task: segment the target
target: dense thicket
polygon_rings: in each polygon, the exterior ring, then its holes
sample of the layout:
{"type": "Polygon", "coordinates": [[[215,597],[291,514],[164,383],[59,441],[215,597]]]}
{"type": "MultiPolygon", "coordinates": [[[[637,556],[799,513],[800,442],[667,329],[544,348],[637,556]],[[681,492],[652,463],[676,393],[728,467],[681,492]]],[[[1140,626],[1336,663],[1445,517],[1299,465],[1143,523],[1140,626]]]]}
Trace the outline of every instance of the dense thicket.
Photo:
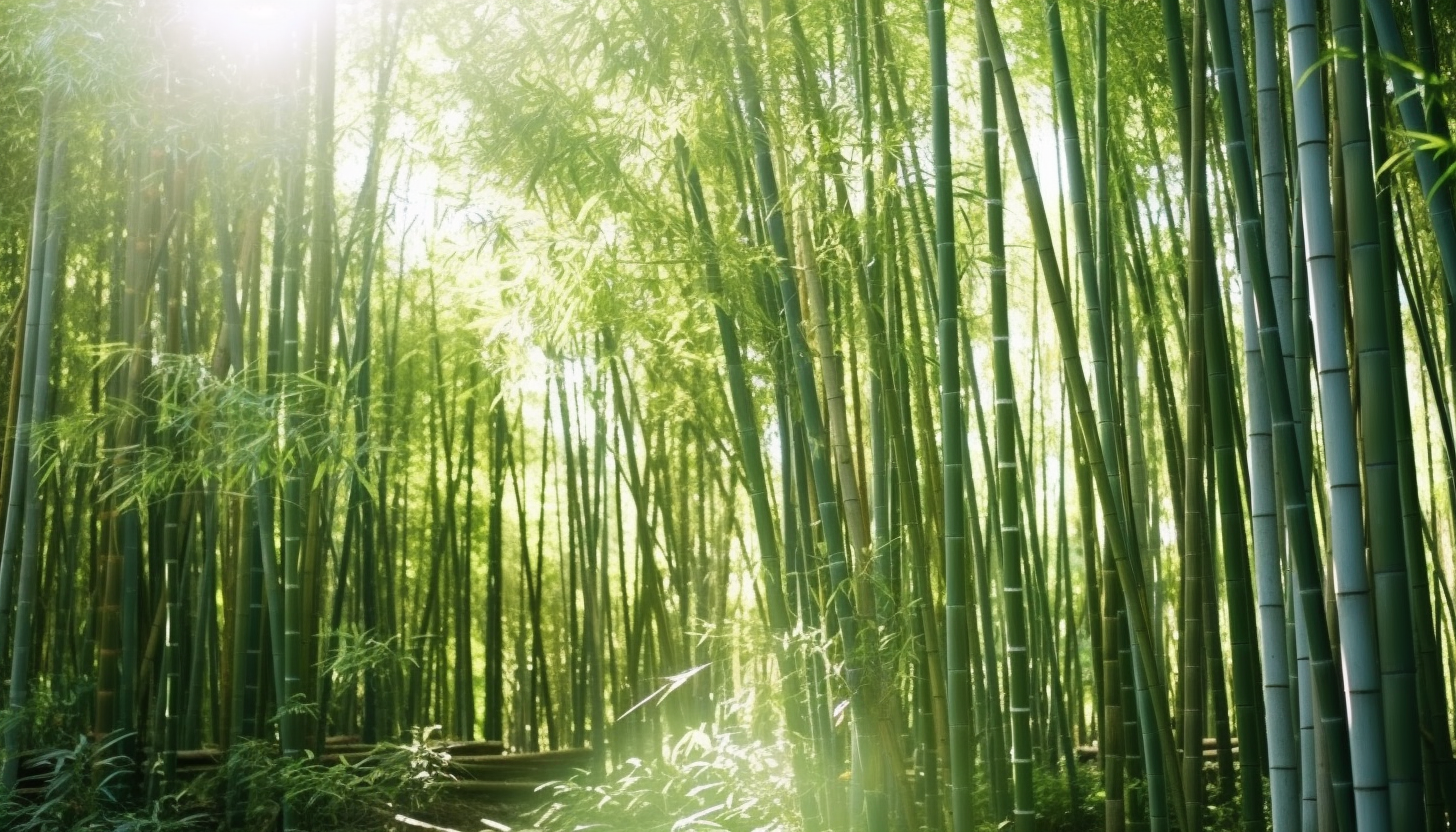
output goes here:
{"type": "MultiPolygon", "coordinates": [[[[1456,694],[1456,437],[1445,387],[1456,382],[1456,240],[1446,70],[1456,59],[1456,18],[1447,4],[1366,0],[897,3],[890,0],[533,0],[100,4],[58,0],[0,8],[0,361],[11,367],[0,468],[0,659],[9,662],[1,787],[23,803],[25,753],[87,736],[116,750],[96,776],[110,801],[134,807],[179,789],[178,752],[206,747],[303,761],[341,734],[369,743],[407,740],[418,725],[523,751],[590,746],[599,778],[709,736],[787,759],[793,799],[777,822],[808,830],[1044,828],[1089,820],[1121,829],[1439,830],[1456,820],[1451,714],[1456,694]]],[[[234,829],[256,822],[244,766],[227,767],[221,802],[234,829]]],[[[277,818],[286,830],[309,823],[291,798],[277,818]]]]}

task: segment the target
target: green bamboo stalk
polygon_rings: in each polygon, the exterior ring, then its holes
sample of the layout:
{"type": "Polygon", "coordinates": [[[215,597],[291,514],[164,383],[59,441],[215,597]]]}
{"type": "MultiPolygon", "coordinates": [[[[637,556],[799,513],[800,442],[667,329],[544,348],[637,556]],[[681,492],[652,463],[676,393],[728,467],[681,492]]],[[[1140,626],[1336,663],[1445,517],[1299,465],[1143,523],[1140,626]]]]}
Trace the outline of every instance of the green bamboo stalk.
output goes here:
{"type": "MultiPolygon", "coordinates": [[[[1101,443],[1089,439],[1098,435],[1096,418],[1076,347],[1078,340],[1061,275],[1052,246],[1050,228],[1038,185],[1029,143],[1022,122],[993,9],[988,0],[979,0],[978,5],[983,32],[993,64],[1032,222],[1038,256],[1056,324],[1078,426],[1088,440],[1085,445],[1104,517],[1119,518],[1118,498],[1113,489],[1101,443]]],[[[1120,522],[1111,522],[1108,534],[1123,589],[1128,598],[1130,621],[1135,637],[1145,644],[1152,644],[1150,614],[1140,566],[1136,565],[1136,552],[1130,549],[1120,522]]],[[[1162,740],[1162,753],[1169,768],[1173,765],[1173,748],[1163,674],[1157,670],[1150,653],[1139,653],[1141,662],[1149,662],[1147,676],[1156,731],[1162,740]]],[[[1181,784],[1169,780],[1171,800],[1177,808],[1182,804],[1181,784]]]]}
{"type": "Polygon", "coordinates": [[[1065,161],[1075,240],[1077,269],[1081,277],[1087,316],[1086,322],[1092,351],[1092,368],[1096,409],[1102,453],[1109,461],[1107,472],[1113,495],[1113,510],[1108,519],[1123,527],[1122,536],[1127,539],[1127,507],[1122,504],[1121,474],[1115,461],[1125,455],[1118,437],[1114,417],[1110,346],[1111,341],[1102,300],[1105,291],[1100,284],[1096,266],[1086,174],[1070,74],[1069,62],[1062,29],[1059,0],[1046,0],[1047,31],[1050,41],[1056,110],[1060,123],[1063,157],[1065,161]]]}
{"type": "MultiPolygon", "coordinates": [[[[1033,828],[1036,814],[1032,786],[1032,741],[1030,719],[1031,684],[1029,674],[1025,589],[1021,551],[1021,529],[1018,499],[1014,388],[1011,373],[1006,276],[1002,224],[999,149],[993,142],[996,136],[987,131],[985,145],[988,236],[991,253],[991,279],[996,460],[1004,616],[1004,637],[1008,659],[1013,795],[1012,811],[1016,829],[1027,832],[1033,828]]],[[[992,88],[983,88],[983,125],[991,124],[986,110],[996,106],[992,88]]],[[[987,32],[981,31],[983,48],[987,46],[987,32]]]]}
{"type": "MultiPolygon", "coordinates": [[[[1256,691],[1261,665],[1253,643],[1257,634],[1243,504],[1244,494],[1240,486],[1234,439],[1236,431],[1232,406],[1237,380],[1232,378],[1228,360],[1210,363],[1208,384],[1220,537],[1227,595],[1236,723],[1240,749],[1238,764],[1241,826],[1248,832],[1264,828],[1263,776],[1260,763],[1263,732],[1259,730],[1258,697],[1256,691]]],[[[1228,349],[1229,343],[1217,298],[1216,283],[1209,273],[1210,284],[1205,292],[1209,352],[1228,349]]],[[[1213,579],[1211,569],[1206,573],[1210,583],[1213,579]]]]}
{"type": "MultiPolygon", "coordinates": [[[[1104,812],[1106,832],[1120,832],[1127,827],[1126,773],[1123,725],[1127,720],[1122,707],[1123,668],[1121,659],[1116,568],[1109,550],[1101,556],[1101,597],[1091,579],[1088,583],[1089,621],[1096,604],[1101,620],[1093,625],[1093,659],[1099,661],[1094,702],[1099,704],[1100,729],[1098,733],[1106,799],[1104,812]]],[[[1107,74],[1107,11],[1104,3],[1096,6],[1094,28],[1095,104],[1095,137],[1094,141],[1097,207],[1096,262],[1099,284],[1113,287],[1113,265],[1108,93],[1107,74]]],[[[1122,413],[1129,430],[1129,531],[1134,540],[1144,540],[1146,517],[1146,480],[1141,472],[1143,455],[1136,361],[1136,341],[1131,335],[1131,309],[1125,302],[1118,317],[1123,391],[1122,405],[1134,414],[1130,420],[1122,413]]],[[[1085,513],[1081,519],[1088,578],[1094,577],[1098,551],[1095,533],[1088,534],[1093,520],[1081,436],[1073,431],[1079,493],[1085,513]]]]}
{"type": "Polygon", "coordinates": [[[970,830],[973,820],[971,777],[974,755],[968,719],[970,710],[969,655],[966,603],[965,522],[962,445],[964,430],[961,403],[959,352],[959,274],[956,268],[949,93],[944,4],[939,0],[927,0],[926,7],[932,81],[932,151],[935,176],[935,218],[937,289],[939,303],[937,332],[942,445],[943,527],[946,591],[946,704],[950,722],[950,808],[955,830],[970,830]]]}
{"type": "Polygon", "coordinates": [[[1443,187],[1445,173],[1439,169],[1435,158],[1418,137],[1431,132],[1424,104],[1425,96],[1417,89],[1404,43],[1389,0],[1365,0],[1364,5],[1376,32],[1379,50],[1386,59],[1395,102],[1405,130],[1411,136],[1410,149],[1427,205],[1448,293],[1456,297],[1456,215],[1453,210],[1449,187],[1443,187]]]}
{"type": "MultiPolygon", "coordinates": [[[[1390,409],[1394,419],[1394,440],[1403,535],[1401,557],[1386,563],[1407,575],[1407,588],[1395,590],[1397,596],[1404,592],[1409,602],[1410,644],[1392,647],[1389,670],[1400,676],[1403,661],[1411,691],[1382,691],[1389,696],[1415,706],[1412,712],[1398,717],[1406,734],[1405,752],[1418,745],[1420,764],[1412,758],[1391,763],[1393,802],[1399,792],[1406,800],[1415,796],[1411,790],[1419,788],[1426,828],[1439,827],[1444,808],[1438,758],[1444,752],[1434,740],[1437,735],[1449,736],[1444,700],[1438,707],[1432,705],[1443,696],[1430,696],[1434,634],[1430,605],[1428,570],[1422,536],[1422,517],[1416,473],[1404,337],[1400,311],[1399,286],[1400,261],[1395,234],[1393,184],[1387,172],[1385,183],[1377,183],[1376,211],[1381,253],[1381,285],[1387,337],[1387,362],[1390,373],[1390,409]]],[[[1390,156],[1386,133],[1387,115],[1383,108],[1372,107],[1370,127],[1371,163],[1379,171],[1390,156]]],[[[1378,103],[1385,86],[1385,76],[1376,63],[1367,65],[1365,75],[1367,100],[1378,103]]],[[[1368,14],[1362,17],[1365,42],[1375,41],[1368,14]]],[[[1405,818],[1413,820],[1413,810],[1407,808],[1405,818]]]]}
{"type": "MultiPolygon", "coordinates": [[[[985,738],[987,766],[990,780],[990,807],[993,818],[1004,819],[1009,812],[1011,801],[1004,719],[1002,714],[1001,671],[993,618],[992,577],[992,551],[998,549],[999,534],[990,534],[990,525],[999,520],[995,465],[993,461],[977,372],[966,321],[962,317],[960,332],[971,399],[975,406],[976,422],[987,486],[986,534],[981,533],[979,522],[972,530],[974,587],[984,663],[986,699],[982,732],[985,738]]],[[[979,68],[981,89],[991,89],[991,95],[982,95],[983,135],[983,142],[999,155],[999,130],[995,129],[994,78],[983,40],[977,39],[981,42],[979,68]]],[[[973,476],[965,479],[968,499],[972,505],[978,505],[973,476]]],[[[988,219],[999,208],[988,199],[988,219]]]]}
{"type": "MultiPolygon", "coordinates": [[[[1424,570],[1412,569],[1413,616],[1416,626],[1423,719],[1428,725],[1423,734],[1423,746],[1430,745],[1439,779],[1435,783],[1427,776],[1427,822],[1429,827],[1438,813],[1428,808],[1456,798],[1456,766],[1450,752],[1450,735],[1445,705],[1446,697],[1441,681],[1443,676],[1439,654],[1439,625],[1435,622],[1429,589],[1418,582],[1424,570]]],[[[1398,274],[1406,296],[1412,300],[1410,308],[1413,327],[1434,404],[1426,411],[1435,410],[1447,458],[1456,458],[1456,432],[1453,428],[1448,397],[1441,379],[1441,359],[1437,358],[1435,343],[1421,294],[1411,280],[1412,271],[1420,272],[1420,266],[1403,265],[1398,274]]],[[[1398,198],[1395,207],[1407,251],[1416,254],[1402,205],[1403,200],[1398,198]]],[[[1452,488],[1454,469],[1446,465],[1447,502],[1456,501],[1456,488],[1452,488]]],[[[1407,464],[1402,458],[1402,499],[1406,501],[1407,464]]],[[[1428,473],[1434,480],[1436,470],[1427,441],[1428,473]]],[[[1394,301],[1393,292],[1387,289],[1387,305],[1394,301]]],[[[1414,472],[1410,470],[1410,488],[1414,488],[1414,472]]],[[[1423,526],[1418,509],[1413,519],[1423,526]]],[[[1412,545],[1408,524],[1407,546],[1412,545]]],[[[1427,493],[1436,494],[1433,482],[1427,493]]],[[[1413,512],[1406,510],[1407,519],[1413,512]]]]}
{"type": "Polygon", "coordinates": [[[1284,501],[1284,514],[1307,631],[1314,690],[1320,704],[1325,751],[1335,789],[1335,813],[1341,830],[1352,829],[1355,822],[1350,774],[1350,749],[1339,680],[1336,675],[1316,557],[1313,522],[1302,484],[1306,481],[1297,443],[1290,384],[1285,367],[1260,218],[1256,202],[1253,170],[1230,68],[1232,59],[1225,16],[1221,12],[1208,14],[1211,49],[1223,113],[1224,141],[1237,207],[1244,266],[1250,276],[1256,302],[1261,359],[1267,381],[1274,426],[1275,454],[1284,501]]]}
{"type": "MultiPolygon", "coordinates": [[[[863,676],[863,666],[874,667],[876,662],[864,660],[861,650],[870,650],[858,641],[858,627],[848,595],[850,578],[832,478],[825,450],[825,433],[819,407],[819,397],[801,327],[802,318],[799,296],[794,279],[770,146],[758,90],[757,75],[748,53],[746,20],[737,0],[729,0],[730,22],[734,32],[734,49],[746,110],[746,119],[754,153],[754,165],[769,238],[773,248],[790,349],[808,443],[809,459],[825,541],[838,628],[846,659],[846,677],[850,688],[856,733],[865,738],[873,723],[863,676]]],[[[857,757],[861,765],[870,765],[865,778],[865,798],[869,829],[876,832],[887,823],[887,813],[874,755],[857,757]]]]}
{"type": "MultiPolygon", "coordinates": [[[[295,151],[286,159],[283,213],[275,233],[281,238],[282,256],[281,280],[282,304],[279,335],[281,340],[277,383],[285,401],[287,430],[285,444],[292,461],[284,474],[281,504],[282,557],[282,603],[281,698],[277,699],[280,745],[284,758],[295,759],[303,755],[305,727],[297,711],[303,703],[307,662],[304,630],[304,604],[301,563],[305,529],[305,479],[301,443],[304,427],[301,413],[299,309],[303,248],[300,244],[298,225],[304,215],[304,168],[295,151]]],[[[297,822],[294,807],[285,801],[283,824],[285,832],[295,829],[297,822]]],[[[300,110],[302,93],[295,89],[283,106],[288,111],[300,110]]]]}
{"type": "Polygon", "coordinates": [[[25,352],[30,356],[30,411],[17,423],[15,466],[26,465],[23,483],[24,512],[20,549],[8,704],[14,719],[6,728],[4,740],[6,756],[0,786],[13,790],[18,779],[23,723],[19,718],[29,699],[31,684],[31,654],[40,576],[39,549],[43,507],[39,497],[39,453],[30,443],[30,433],[34,425],[44,421],[50,413],[51,340],[62,269],[60,252],[67,221],[67,206],[61,196],[66,174],[66,139],[57,140],[47,175],[42,180],[49,192],[45,200],[44,249],[40,279],[35,285],[36,317],[27,321],[25,352]]]}
{"type": "Polygon", "coordinates": [[[1182,626],[1178,636],[1182,670],[1180,674],[1182,721],[1182,776],[1187,828],[1202,829],[1205,804],[1203,769],[1203,745],[1206,696],[1203,605],[1205,526],[1205,420],[1207,375],[1205,366],[1204,295],[1208,281],[1205,258],[1208,215],[1205,187],[1206,115],[1207,108],[1204,18],[1201,7],[1194,8],[1191,142],[1188,169],[1186,213],[1191,245],[1187,260],[1187,354],[1185,394],[1186,478],[1183,508],[1186,519],[1180,575],[1182,626]]]}
{"type": "MultiPolygon", "coordinates": [[[[1379,692],[1383,717],[1385,760],[1380,760],[1379,745],[1365,745],[1356,734],[1350,740],[1362,752],[1352,756],[1357,776],[1364,769],[1377,791],[1374,803],[1385,797],[1390,829],[1413,829],[1424,825],[1414,645],[1410,630],[1411,601],[1406,570],[1393,399],[1406,393],[1393,387],[1385,298],[1386,281],[1379,228],[1362,53],[1362,16],[1353,0],[1336,0],[1331,5],[1331,25],[1336,46],[1335,77],[1348,223],[1350,274],[1355,322],[1354,342],[1358,363],[1360,435],[1368,524],[1366,529],[1376,625],[1363,633],[1342,625],[1341,636],[1347,678],[1353,677],[1363,662],[1372,662],[1381,679],[1369,687],[1379,692]],[[1379,638],[1360,655],[1359,638],[1379,638]]],[[[1385,829],[1375,806],[1361,807],[1357,790],[1357,810],[1362,810],[1362,828],[1385,829]]]]}
{"type": "MultiPolygon", "coordinates": [[[[0,548],[0,603],[9,606],[14,596],[14,576],[18,568],[30,451],[30,423],[34,410],[32,399],[34,392],[36,349],[32,334],[38,326],[45,273],[45,257],[48,238],[47,227],[51,214],[49,203],[51,198],[54,154],[52,148],[52,99],[47,97],[43,110],[37,154],[36,188],[28,246],[24,317],[16,337],[18,374],[12,381],[15,404],[15,416],[11,428],[13,435],[7,457],[8,493],[3,544],[0,548]]],[[[0,615],[0,645],[10,645],[10,615],[0,615]]],[[[110,689],[104,677],[98,704],[108,704],[110,689]]],[[[110,722],[97,717],[104,727],[110,722]]]]}

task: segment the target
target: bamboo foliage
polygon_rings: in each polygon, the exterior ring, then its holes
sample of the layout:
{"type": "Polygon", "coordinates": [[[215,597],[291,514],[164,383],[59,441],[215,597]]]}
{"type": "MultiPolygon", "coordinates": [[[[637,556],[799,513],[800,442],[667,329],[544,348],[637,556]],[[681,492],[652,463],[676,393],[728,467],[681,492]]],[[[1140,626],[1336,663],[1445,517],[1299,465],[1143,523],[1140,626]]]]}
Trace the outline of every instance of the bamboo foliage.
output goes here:
{"type": "MultiPolygon", "coordinates": [[[[1443,83],[1453,17],[1440,3],[1092,2],[531,2],[403,4],[382,0],[347,9],[308,3],[248,32],[177,4],[0,10],[0,94],[17,115],[0,123],[0,358],[12,367],[0,461],[0,657],[9,662],[3,786],[30,789],[31,753],[85,737],[116,752],[99,771],[126,812],[188,792],[199,748],[303,771],[340,742],[412,743],[426,726],[495,753],[588,748],[596,782],[714,750],[771,760],[786,828],[960,830],[1102,824],[1108,829],[1444,829],[1452,819],[1450,546],[1456,500],[1449,390],[1456,259],[1443,83]]],[[[215,797],[227,827],[314,828],[315,804],[229,767],[215,797]]]]}

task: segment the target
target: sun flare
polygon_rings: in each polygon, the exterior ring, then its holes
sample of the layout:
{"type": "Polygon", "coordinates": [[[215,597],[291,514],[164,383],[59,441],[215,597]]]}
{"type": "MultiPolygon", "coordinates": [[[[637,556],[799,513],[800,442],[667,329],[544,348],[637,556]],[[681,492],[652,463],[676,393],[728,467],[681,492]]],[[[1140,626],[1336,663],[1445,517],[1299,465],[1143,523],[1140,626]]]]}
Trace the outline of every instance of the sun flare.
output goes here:
{"type": "Polygon", "coordinates": [[[309,18],[317,4],[312,0],[289,2],[282,0],[190,0],[182,4],[183,16],[202,46],[218,49],[234,55],[266,54],[279,50],[309,18]]]}

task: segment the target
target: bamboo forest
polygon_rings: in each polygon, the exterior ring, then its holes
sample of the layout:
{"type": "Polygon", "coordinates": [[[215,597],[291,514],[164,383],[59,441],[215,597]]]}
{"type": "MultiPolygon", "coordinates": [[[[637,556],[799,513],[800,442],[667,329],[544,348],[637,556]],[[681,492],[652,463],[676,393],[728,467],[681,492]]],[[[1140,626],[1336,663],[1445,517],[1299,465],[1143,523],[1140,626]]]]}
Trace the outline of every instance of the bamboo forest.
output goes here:
{"type": "Polygon", "coordinates": [[[1438,832],[1456,825],[1456,349],[1456,148],[1449,111],[1456,68],[1456,6],[1449,0],[0,0],[0,365],[10,372],[0,436],[0,764],[0,828],[22,832],[430,832],[1083,832],[1438,832]]]}

